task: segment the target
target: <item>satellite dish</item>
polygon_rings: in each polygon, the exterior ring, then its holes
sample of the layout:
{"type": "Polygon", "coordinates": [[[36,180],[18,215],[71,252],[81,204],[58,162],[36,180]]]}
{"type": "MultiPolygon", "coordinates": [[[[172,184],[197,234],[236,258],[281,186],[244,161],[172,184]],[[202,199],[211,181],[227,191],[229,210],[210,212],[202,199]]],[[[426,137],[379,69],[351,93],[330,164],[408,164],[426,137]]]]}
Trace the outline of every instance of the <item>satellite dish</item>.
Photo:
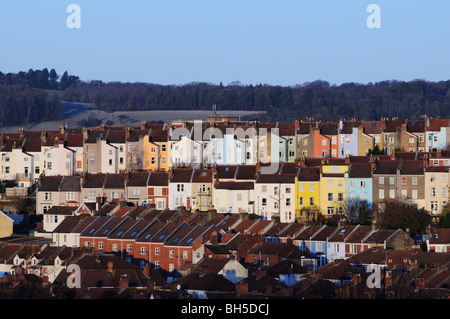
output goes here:
{"type": "Polygon", "coordinates": [[[180,290],[181,288],[180,284],[177,285],[177,290],[180,290]]]}

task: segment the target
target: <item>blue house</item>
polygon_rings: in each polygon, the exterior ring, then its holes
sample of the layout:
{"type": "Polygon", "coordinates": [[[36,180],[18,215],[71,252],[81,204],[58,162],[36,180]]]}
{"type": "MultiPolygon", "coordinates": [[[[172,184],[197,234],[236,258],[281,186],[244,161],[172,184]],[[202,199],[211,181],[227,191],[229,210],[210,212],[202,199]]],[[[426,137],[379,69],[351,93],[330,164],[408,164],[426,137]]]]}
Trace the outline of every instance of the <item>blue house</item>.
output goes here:
{"type": "Polygon", "coordinates": [[[350,164],[346,181],[347,181],[347,197],[348,205],[357,205],[365,201],[371,208],[373,203],[372,194],[372,170],[371,163],[367,162],[365,163],[352,163],[350,164]]]}
{"type": "Polygon", "coordinates": [[[328,263],[327,248],[327,239],[338,229],[335,227],[330,227],[326,225],[321,226],[311,225],[296,236],[294,240],[294,244],[301,250],[309,252],[317,257],[316,267],[319,268],[328,263]]]}

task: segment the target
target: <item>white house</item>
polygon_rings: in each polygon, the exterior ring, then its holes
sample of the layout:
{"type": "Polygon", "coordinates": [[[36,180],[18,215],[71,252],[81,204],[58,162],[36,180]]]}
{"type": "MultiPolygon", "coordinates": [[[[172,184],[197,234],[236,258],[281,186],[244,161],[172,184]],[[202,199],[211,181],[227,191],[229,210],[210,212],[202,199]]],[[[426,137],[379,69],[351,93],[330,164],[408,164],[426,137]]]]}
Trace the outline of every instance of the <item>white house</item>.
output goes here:
{"type": "Polygon", "coordinates": [[[295,176],[291,174],[260,174],[257,178],[255,184],[255,213],[262,216],[265,219],[270,220],[275,216],[279,217],[281,222],[293,222],[295,219],[295,176]]]}

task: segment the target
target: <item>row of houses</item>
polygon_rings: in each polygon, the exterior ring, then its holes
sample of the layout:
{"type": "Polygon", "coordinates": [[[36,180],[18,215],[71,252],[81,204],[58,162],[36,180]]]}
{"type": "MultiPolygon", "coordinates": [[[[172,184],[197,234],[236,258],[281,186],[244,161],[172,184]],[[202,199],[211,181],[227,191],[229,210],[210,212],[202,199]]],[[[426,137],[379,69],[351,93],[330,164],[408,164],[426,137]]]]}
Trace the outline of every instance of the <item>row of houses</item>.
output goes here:
{"type": "Polygon", "coordinates": [[[345,158],[351,156],[364,156],[376,146],[388,155],[400,150],[406,152],[431,152],[447,148],[450,136],[450,120],[426,118],[418,121],[382,119],[378,121],[352,120],[324,121],[301,121],[297,120],[292,123],[279,123],[251,121],[240,121],[236,118],[227,117],[219,120],[211,119],[190,122],[184,121],[161,124],[152,124],[144,122],[139,126],[109,126],[103,125],[95,128],[71,129],[61,125],[58,131],[32,131],[20,130],[16,133],[3,132],[0,138],[0,164],[1,168],[0,175],[1,180],[15,180],[23,187],[29,187],[40,175],[53,176],[57,175],[66,176],[84,173],[118,173],[138,170],[157,171],[167,171],[172,168],[181,166],[198,167],[211,164],[224,165],[254,165],[258,163],[269,163],[292,162],[304,158],[345,158]]]}
{"type": "Polygon", "coordinates": [[[43,214],[53,206],[78,206],[83,203],[89,205],[100,206],[107,202],[125,202],[140,206],[153,206],[159,210],[168,209],[175,210],[179,207],[184,207],[189,210],[207,211],[213,209],[220,213],[244,213],[255,214],[267,220],[278,218],[283,222],[291,222],[297,219],[314,220],[319,212],[326,218],[346,213],[350,207],[359,207],[366,204],[371,209],[383,210],[387,200],[405,201],[414,206],[427,210],[435,220],[439,218],[441,211],[448,203],[450,152],[442,152],[420,153],[398,152],[388,155],[353,156],[342,159],[306,159],[295,162],[276,163],[277,169],[275,173],[263,173],[264,167],[276,164],[234,165],[213,165],[206,168],[172,168],[165,172],[154,171],[136,171],[125,173],[86,173],[70,176],[41,176],[37,182],[36,205],[37,214],[43,214]]]}

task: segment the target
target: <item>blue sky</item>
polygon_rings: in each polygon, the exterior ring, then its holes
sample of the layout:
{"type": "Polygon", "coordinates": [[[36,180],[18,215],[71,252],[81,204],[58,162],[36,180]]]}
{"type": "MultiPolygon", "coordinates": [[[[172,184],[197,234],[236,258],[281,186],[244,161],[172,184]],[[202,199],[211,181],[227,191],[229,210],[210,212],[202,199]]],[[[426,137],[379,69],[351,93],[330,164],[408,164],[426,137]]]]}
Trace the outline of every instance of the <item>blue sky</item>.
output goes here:
{"type": "Polygon", "coordinates": [[[238,0],[121,0],[15,0],[0,2],[0,72],[26,71],[30,69],[54,68],[60,75],[66,70],[84,80],[92,80],[157,83],[162,84],[183,84],[196,81],[228,84],[235,81],[247,84],[296,85],[321,79],[336,85],[345,82],[367,83],[388,80],[411,80],[419,78],[434,81],[450,79],[450,0],[419,1],[411,0],[238,0]],[[66,11],[67,6],[73,3],[81,7],[81,29],[69,29],[65,23],[69,15],[66,11]],[[365,11],[372,2],[381,8],[381,29],[369,29],[365,21],[370,14],[365,11]]]}

